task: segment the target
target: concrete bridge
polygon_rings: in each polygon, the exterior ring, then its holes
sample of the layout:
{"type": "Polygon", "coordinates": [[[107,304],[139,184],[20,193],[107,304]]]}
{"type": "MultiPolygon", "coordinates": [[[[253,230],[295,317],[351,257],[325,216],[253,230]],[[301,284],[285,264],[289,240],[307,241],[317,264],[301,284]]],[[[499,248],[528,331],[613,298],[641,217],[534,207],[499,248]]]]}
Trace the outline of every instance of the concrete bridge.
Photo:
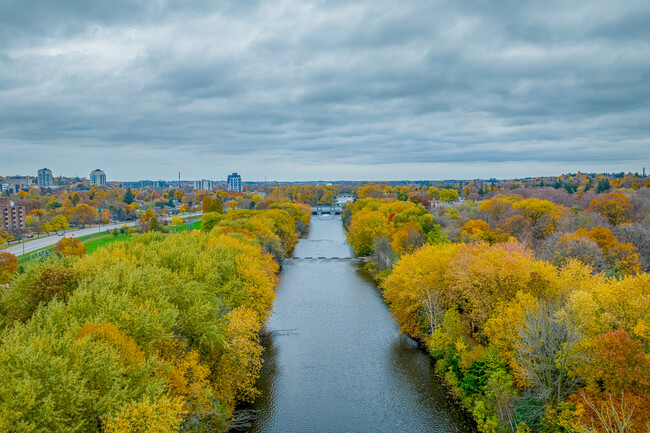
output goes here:
{"type": "Polygon", "coordinates": [[[313,212],[314,215],[329,214],[333,215],[337,215],[341,213],[342,206],[339,204],[335,204],[333,205],[314,205],[312,206],[313,212]]]}

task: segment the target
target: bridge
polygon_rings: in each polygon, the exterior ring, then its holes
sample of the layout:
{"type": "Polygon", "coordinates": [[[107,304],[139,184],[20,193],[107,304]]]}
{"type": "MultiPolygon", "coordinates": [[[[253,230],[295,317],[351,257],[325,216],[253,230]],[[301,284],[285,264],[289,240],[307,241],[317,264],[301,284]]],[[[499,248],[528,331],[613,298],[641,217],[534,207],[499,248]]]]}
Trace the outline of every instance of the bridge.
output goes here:
{"type": "Polygon", "coordinates": [[[314,215],[329,214],[333,215],[337,215],[341,213],[341,209],[346,203],[355,201],[355,197],[352,195],[341,195],[337,196],[334,204],[328,205],[312,205],[314,215]]]}
{"type": "Polygon", "coordinates": [[[333,215],[337,215],[341,213],[342,206],[339,204],[335,204],[333,205],[314,205],[312,206],[313,212],[314,215],[329,214],[333,215]]]}

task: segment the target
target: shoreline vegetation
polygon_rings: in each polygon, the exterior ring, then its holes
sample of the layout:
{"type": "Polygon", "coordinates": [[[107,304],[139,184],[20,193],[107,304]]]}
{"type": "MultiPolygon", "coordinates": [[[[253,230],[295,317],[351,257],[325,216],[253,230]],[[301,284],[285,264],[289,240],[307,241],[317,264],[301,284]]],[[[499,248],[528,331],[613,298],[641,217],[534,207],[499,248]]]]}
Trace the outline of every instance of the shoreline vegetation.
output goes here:
{"type": "Polygon", "coordinates": [[[281,259],[290,255],[299,236],[298,227],[307,228],[311,214],[309,206],[286,202],[272,205],[269,210],[232,210],[224,214],[213,212],[203,215],[201,229],[165,234],[155,231],[133,236],[130,242],[116,242],[87,255],[70,244],[58,255],[29,267],[4,287],[0,301],[0,430],[8,432],[37,431],[100,431],[109,432],[136,431],[224,431],[237,403],[249,401],[258,393],[254,386],[262,363],[259,333],[270,313],[281,259]]]}
{"type": "MultiPolygon", "coordinates": [[[[372,273],[402,332],[414,338],[435,362],[436,370],[458,402],[474,419],[481,433],[514,432],[646,432],[650,425],[650,326],[650,275],[643,272],[637,248],[619,241],[612,233],[622,230],[617,224],[604,224],[598,205],[610,199],[624,203],[632,193],[602,194],[586,210],[570,209],[549,200],[500,195],[481,202],[442,206],[432,213],[419,204],[395,198],[381,198],[383,186],[377,185],[368,195],[347,206],[343,213],[346,235],[356,254],[367,259],[365,268],[372,273]],[[516,231],[503,222],[513,218],[529,229],[516,231]],[[498,207],[505,218],[490,218],[498,207]],[[579,243],[588,244],[592,249],[575,247],[579,243]],[[549,243],[553,242],[553,252],[549,255],[549,243]]],[[[646,217],[643,212],[639,215],[626,214],[628,226],[646,217]]],[[[606,206],[604,212],[612,212],[612,206],[606,206]]]]}

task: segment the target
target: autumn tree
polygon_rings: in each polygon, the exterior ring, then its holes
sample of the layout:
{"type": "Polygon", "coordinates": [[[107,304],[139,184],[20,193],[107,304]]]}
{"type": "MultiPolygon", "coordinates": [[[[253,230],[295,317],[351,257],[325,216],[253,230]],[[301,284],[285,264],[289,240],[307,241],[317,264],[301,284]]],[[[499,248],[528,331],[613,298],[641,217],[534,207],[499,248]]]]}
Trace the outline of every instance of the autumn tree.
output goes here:
{"type": "Polygon", "coordinates": [[[375,211],[362,211],[355,215],[347,233],[348,241],[352,246],[357,256],[364,256],[372,253],[372,246],[375,239],[381,236],[389,236],[389,230],[388,223],[385,216],[381,212],[375,211]]]}
{"type": "Polygon", "coordinates": [[[633,218],[632,205],[626,196],[620,193],[607,193],[595,198],[591,200],[589,207],[590,211],[598,212],[607,218],[610,224],[617,225],[628,222],[633,218]]]}
{"type": "Polygon", "coordinates": [[[100,221],[102,224],[106,224],[110,223],[111,217],[111,211],[108,209],[102,209],[100,213],[100,221]]]}
{"type": "Polygon", "coordinates": [[[97,209],[86,204],[81,203],[81,204],[76,205],[73,211],[73,217],[81,224],[90,224],[95,222],[99,217],[99,212],[97,209]]]}
{"type": "Polygon", "coordinates": [[[571,374],[580,360],[584,356],[580,345],[582,334],[580,325],[574,321],[572,317],[561,313],[560,309],[552,303],[541,303],[538,308],[527,311],[521,323],[517,328],[513,343],[515,348],[515,360],[518,366],[516,373],[525,383],[532,387],[538,398],[547,403],[560,403],[580,387],[580,379],[571,374]]]}
{"type": "Polygon", "coordinates": [[[565,239],[575,239],[586,238],[596,242],[602,251],[605,258],[610,264],[612,269],[623,274],[634,274],[641,271],[641,266],[636,247],[628,243],[620,243],[614,235],[611,230],[597,225],[589,230],[580,227],[572,236],[565,237],[565,239]]]}
{"type": "Polygon", "coordinates": [[[459,194],[457,190],[455,189],[442,189],[440,190],[439,191],[439,199],[444,202],[449,202],[460,199],[459,198],[459,194]]]}
{"type": "Polygon", "coordinates": [[[616,432],[645,433],[650,425],[650,356],[645,353],[641,343],[632,339],[625,330],[615,330],[599,336],[589,353],[589,362],[583,365],[578,371],[580,375],[586,382],[586,386],[570,397],[573,402],[583,407],[583,411],[579,421],[583,426],[594,427],[600,432],[616,432]]]}
{"type": "Polygon", "coordinates": [[[11,280],[12,276],[16,273],[18,269],[18,265],[16,256],[10,253],[6,252],[0,251],[0,284],[6,284],[11,280]]]}
{"type": "Polygon", "coordinates": [[[58,253],[65,257],[69,256],[72,257],[82,257],[87,254],[86,248],[78,239],[70,237],[62,237],[57,243],[53,251],[58,253]]]}

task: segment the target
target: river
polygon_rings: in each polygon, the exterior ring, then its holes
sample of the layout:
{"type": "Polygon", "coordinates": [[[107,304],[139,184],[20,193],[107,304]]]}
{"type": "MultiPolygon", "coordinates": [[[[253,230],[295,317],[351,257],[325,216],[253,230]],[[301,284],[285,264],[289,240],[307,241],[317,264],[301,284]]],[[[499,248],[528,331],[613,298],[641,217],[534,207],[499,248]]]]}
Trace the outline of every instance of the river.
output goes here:
{"type": "Polygon", "coordinates": [[[286,433],[325,432],[476,432],[471,422],[450,399],[435,374],[430,358],[407,336],[399,334],[398,328],[373,281],[361,269],[346,241],[340,216],[313,216],[309,236],[297,244],[293,258],[286,261],[283,267],[273,314],[267,324],[268,336],[264,338],[264,364],[258,385],[262,394],[253,403],[257,418],[250,431],[286,433]]]}

